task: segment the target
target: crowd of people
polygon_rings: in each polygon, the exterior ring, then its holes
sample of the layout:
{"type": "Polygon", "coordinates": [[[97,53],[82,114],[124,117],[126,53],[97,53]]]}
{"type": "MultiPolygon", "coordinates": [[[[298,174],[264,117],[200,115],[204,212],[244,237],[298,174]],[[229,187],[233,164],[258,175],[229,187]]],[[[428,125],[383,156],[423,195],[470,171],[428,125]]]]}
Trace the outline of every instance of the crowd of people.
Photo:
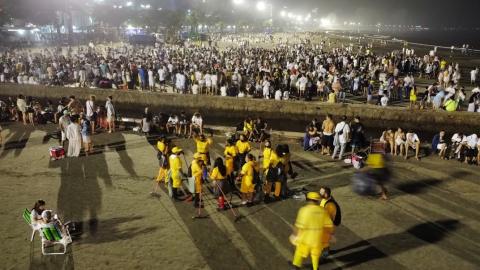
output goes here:
{"type": "MultiPolygon", "coordinates": [[[[371,44],[363,45],[343,44],[321,34],[296,34],[294,41],[288,33],[268,36],[250,35],[244,36],[240,35],[212,38],[216,41],[223,41],[224,46],[187,43],[183,45],[156,44],[158,46],[142,47],[125,44],[88,46],[63,49],[18,50],[14,49],[5,51],[0,58],[0,83],[37,84],[161,91],[165,91],[171,86],[174,92],[183,93],[260,98],[282,100],[301,98],[309,100],[314,96],[331,103],[346,101],[346,93],[364,97],[366,102],[386,106],[398,101],[409,101],[412,106],[424,108],[443,108],[449,111],[456,110],[467,100],[467,94],[461,84],[462,72],[459,63],[449,62],[432,51],[429,55],[418,56],[413,49],[396,50],[382,54],[375,54],[371,44]],[[416,76],[436,79],[436,83],[421,91],[415,81],[416,76]],[[274,46],[252,46],[251,43],[266,42],[274,46]]],[[[468,111],[479,111],[478,85],[468,99],[468,111]]],[[[478,67],[470,71],[472,85],[478,83],[478,67]]]]}

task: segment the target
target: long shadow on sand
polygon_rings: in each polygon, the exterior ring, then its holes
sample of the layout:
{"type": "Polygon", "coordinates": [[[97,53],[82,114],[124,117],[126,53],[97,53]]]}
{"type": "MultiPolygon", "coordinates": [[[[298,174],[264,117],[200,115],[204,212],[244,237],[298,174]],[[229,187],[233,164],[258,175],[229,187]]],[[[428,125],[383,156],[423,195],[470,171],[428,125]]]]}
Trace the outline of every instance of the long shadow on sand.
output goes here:
{"type": "Polygon", "coordinates": [[[15,157],[18,157],[22,152],[30,138],[31,134],[35,128],[30,126],[24,126],[22,125],[12,126],[16,124],[10,124],[12,129],[10,130],[11,134],[9,134],[9,139],[5,143],[3,147],[2,151],[0,155],[0,159],[2,159],[11,151],[13,151],[15,157]]]}
{"type": "Polygon", "coordinates": [[[412,250],[426,244],[434,244],[443,240],[449,233],[458,229],[460,225],[459,220],[448,219],[434,222],[428,222],[419,224],[412,227],[403,232],[384,235],[369,239],[360,241],[345,247],[333,251],[335,260],[341,262],[345,263],[341,268],[351,268],[355,266],[375,260],[389,257],[407,250],[412,250]],[[351,250],[358,250],[345,254],[341,254],[351,250]],[[381,252],[377,247],[383,247],[381,252]],[[440,230],[439,226],[444,228],[440,230]]]}

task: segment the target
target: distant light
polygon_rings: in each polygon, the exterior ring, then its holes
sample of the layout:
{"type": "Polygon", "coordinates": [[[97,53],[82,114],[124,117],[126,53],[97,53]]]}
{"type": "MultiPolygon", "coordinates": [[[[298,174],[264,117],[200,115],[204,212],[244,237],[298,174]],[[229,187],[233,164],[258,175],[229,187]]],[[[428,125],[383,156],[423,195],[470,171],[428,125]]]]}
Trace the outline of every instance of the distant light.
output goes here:
{"type": "Polygon", "coordinates": [[[285,10],[282,10],[280,13],[281,17],[285,17],[287,14],[285,10]]]}
{"type": "Polygon", "coordinates": [[[297,21],[302,21],[302,19],[301,15],[297,15],[296,18],[297,21]]]}
{"type": "Polygon", "coordinates": [[[143,4],[140,5],[141,8],[145,8],[145,5],[143,4]]]}
{"type": "Polygon", "coordinates": [[[267,7],[267,4],[263,1],[259,1],[256,6],[256,8],[260,11],[265,11],[267,7]]]}
{"type": "Polygon", "coordinates": [[[117,5],[113,5],[113,8],[116,9],[117,7],[117,5]]]}
{"type": "Polygon", "coordinates": [[[126,3],[126,6],[129,7],[133,5],[133,2],[130,1],[126,3]]]}
{"type": "Polygon", "coordinates": [[[25,30],[23,29],[18,29],[18,31],[17,31],[20,35],[24,35],[25,34],[25,30]]]}
{"type": "Polygon", "coordinates": [[[124,7],[121,5],[117,7],[120,9],[122,9],[124,7]]]}
{"type": "Polygon", "coordinates": [[[287,14],[288,19],[289,18],[293,18],[294,16],[294,14],[290,12],[287,14]]]}
{"type": "Polygon", "coordinates": [[[73,29],[75,29],[73,30],[77,29],[77,26],[73,25],[72,28],[73,29]]]}
{"type": "Polygon", "coordinates": [[[244,4],[245,1],[243,0],[233,0],[233,3],[236,5],[240,5],[244,4]]]}
{"type": "Polygon", "coordinates": [[[160,11],[162,10],[162,9],[161,7],[156,10],[160,11]]]}
{"type": "Polygon", "coordinates": [[[144,7],[147,9],[151,8],[151,6],[152,5],[148,4],[144,7]]]}
{"type": "Polygon", "coordinates": [[[128,30],[132,30],[135,28],[133,26],[129,24],[128,26],[127,24],[127,28],[128,30]]]}

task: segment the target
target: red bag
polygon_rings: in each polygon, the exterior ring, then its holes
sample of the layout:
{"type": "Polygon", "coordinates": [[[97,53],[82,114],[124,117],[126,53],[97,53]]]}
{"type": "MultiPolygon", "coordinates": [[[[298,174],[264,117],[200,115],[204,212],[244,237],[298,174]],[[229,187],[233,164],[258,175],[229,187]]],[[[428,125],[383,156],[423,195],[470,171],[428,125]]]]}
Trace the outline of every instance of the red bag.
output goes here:
{"type": "Polygon", "coordinates": [[[63,147],[59,146],[55,147],[51,147],[49,150],[51,159],[53,160],[57,160],[62,159],[65,157],[65,151],[63,147]]]}

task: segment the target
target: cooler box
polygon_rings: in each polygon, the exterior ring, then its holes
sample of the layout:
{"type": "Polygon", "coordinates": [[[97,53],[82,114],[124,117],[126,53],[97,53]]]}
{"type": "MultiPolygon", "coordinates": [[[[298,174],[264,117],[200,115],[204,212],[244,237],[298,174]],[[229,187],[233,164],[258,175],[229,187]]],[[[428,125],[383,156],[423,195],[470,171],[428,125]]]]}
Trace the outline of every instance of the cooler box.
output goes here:
{"type": "Polygon", "coordinates": [[[56,160],[63,159],[65,156],[65,151],[63,147],[59,146],[55,147],[51,147],[49,150],[50,156],[52,160],[56,160]]]}

